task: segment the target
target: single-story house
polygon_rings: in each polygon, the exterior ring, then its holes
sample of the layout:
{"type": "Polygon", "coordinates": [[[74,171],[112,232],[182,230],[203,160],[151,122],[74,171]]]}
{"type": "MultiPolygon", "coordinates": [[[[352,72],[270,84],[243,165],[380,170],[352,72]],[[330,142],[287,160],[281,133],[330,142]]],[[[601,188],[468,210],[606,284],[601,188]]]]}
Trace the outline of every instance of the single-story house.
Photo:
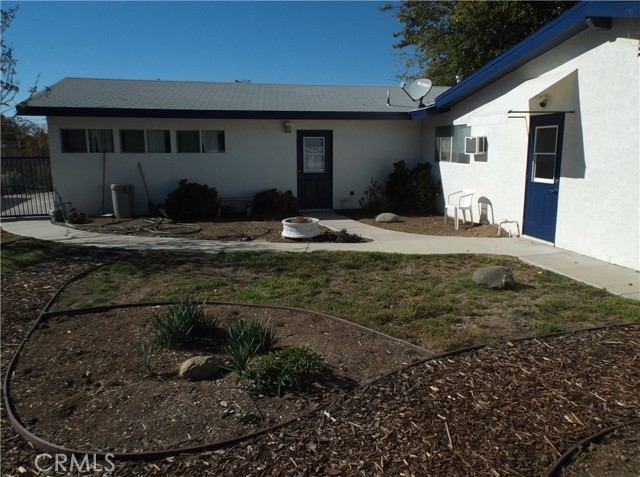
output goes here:
{"type": "MultiPolygon", "coordinates": [[[[387,178],[392,162],[402,160],[414,165],[421,160],[421,123],[410,119],[409,113],[419,105],[398,87],[346,86],[124,80],[65,78],[20,107],[21,114],[46,115],[48,122],[54,185],[64,200],[89,213],[111,208],[110,184],[134,184],[135,209],[142,214],[148,210],[145,183],[152,202],[161,203],[182,179],[215,187],[220,197],[250,197],[266,189],[291,190],[298,198],[301,209],[326,208],[354,208],[373,177],[387,178]]],[[[447,88],[438,87],[431,90],[426,100],[431,101],[447,88]]]]}
{"type": "Polygon", "coordinates": [[[65,200],[90,213],[111,209],[109,184],[134,184],[136,207],[143,214],[147,203],[142,174],[152,201],[159,202],[183,179],[215,186],[222,197],[251,196],[264,189],[292,190],[298,197],[302,208],[354,208],[373,178],[384,184],[395,161],[404,160],[409,165],[428,162],[443,185],[443,199],[456,190],[474,189],[475,220],[504,221],[514,231],[588,256],[640,270],[640,2],[583,2],[453,87],[434,87],[421,102],[415,101],[398,87],[285,85],[91,79],[67,78],[22,103],[17,110],[24,115],[45,115],[48,119],[54,185],[65,200]]]}

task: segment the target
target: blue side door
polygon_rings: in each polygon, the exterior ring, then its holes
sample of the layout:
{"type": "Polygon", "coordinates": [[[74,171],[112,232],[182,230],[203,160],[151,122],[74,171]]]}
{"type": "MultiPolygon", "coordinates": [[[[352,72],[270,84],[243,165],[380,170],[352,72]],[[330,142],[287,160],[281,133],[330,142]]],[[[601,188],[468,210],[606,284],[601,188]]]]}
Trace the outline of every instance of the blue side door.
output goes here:
{"type": "Polygon", "coordinates": [[[560,183],[561,158],[563,137],[564,119],[564,114],[550,114],[531,117],[529,138],[527,175],[523,229],[524,234],[550,242],[555,242],[558,203],[560,183]]]}

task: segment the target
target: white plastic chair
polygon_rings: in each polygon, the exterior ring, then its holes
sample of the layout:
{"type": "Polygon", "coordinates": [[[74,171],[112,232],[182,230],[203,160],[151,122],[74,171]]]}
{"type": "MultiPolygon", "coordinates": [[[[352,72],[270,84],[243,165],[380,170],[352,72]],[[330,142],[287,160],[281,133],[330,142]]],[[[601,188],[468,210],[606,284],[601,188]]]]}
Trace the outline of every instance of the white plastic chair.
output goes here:
{"type": "Polygon", "coordinates": [[[472,211],[473,196],[476,190],[470,189],[459,190],[448,195],[447,199],[447,203],[445,206],[444,222],[446,223],[449,211],[453,211],[454,224],[455,230],[458,230],[458,212],[462,211],[462,219],[463,223],[466,223],[465,218],[465,211],[469,210],[471,224],[473,224],[473,209],[472,211]],[[452,197],[458,195],[457,200],[454,198],[452,201],[452,197]]]}

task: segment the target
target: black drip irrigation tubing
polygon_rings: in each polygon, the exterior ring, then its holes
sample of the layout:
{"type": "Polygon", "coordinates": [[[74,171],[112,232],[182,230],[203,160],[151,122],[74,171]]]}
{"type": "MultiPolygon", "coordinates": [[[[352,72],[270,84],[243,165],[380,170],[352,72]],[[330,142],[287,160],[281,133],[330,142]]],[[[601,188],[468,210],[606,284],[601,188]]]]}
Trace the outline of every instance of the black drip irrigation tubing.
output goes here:
{"type": "MultiPolygon", "coordinates": [[[[9,421],[13,429],[37,449],[47,452],[64,454],[80,457],[90,454],[101,460],[111,459],[121,461],[152,461],[182,454],[194,454],[206,451],[230,446],[251,438],[271,432],[314,414],[333,404],[334,400],[306,411],[290,419],[252,433],[247,434],[232,438],[194,446],[164,449],[154,451],[114,453],[82,449],[73,449],[53,443],[34,434],[23,424],[17,413],[11,393],[11,380],[23,349],[34,331],[50,317],[65,315],[72,316],[121,308],[160,306],[173,304],[176,302],[147,302],[143,303],[108,305],[71,310],[50,312],[49,310],[58,297],[69,284],[105,265],[101,265],[85,271],[69,279],[56,291],[22,341],[8,366],[3,385],[5,405],[9,421]]],[[[206,305],[235,306],[275,309],[299,312],[339,321],[377,334],[409,346],[422,352],[430,352],[423,348],[404,341],[330,315],[294,308],[252,304],[243,304],[228,302],[212,302],[206,301],[206,305]]],[[[374,381],[365,383],[359,387],[369,386],[374,381]]]]}
{"type": "MultiPolygon", "coordinates": [[[[25,427],[17,414],[11,394],[11,379],[25,345],[35,330],[50,317],[66,315],[71,316],[108,311],[112,309],[171,305],[176,302],[153,302],[107,305],[71,310],[50,312],[50,308],[67,286],[106,264],[102,264],[79,274],[64,282],[45,306],[39,316],[22,341],[8,366],[3,385],[4,399],[8,417],[13,429],[36,448],[46,452],[57,453],[81,457],[89,454],[104,460],[108,458],[119,461],[153,461],[182,454],[193,454],[234,445],[240,442],[272,432],[323,410],[339,400],[335,399],[306,411],[290,419],[260,430],[233,438],[193,446],[142,452],[132,452],[114,453],[82,449],[73,449],[50,442],[34,434],[25,427]]],[[[205,305],[236,306],[252,308],[263,308],[299,312],[338,321],[376,334],[411,347],[422,352],[432,353],[430,351],[408,342],[331,315],[297,308],[266,305],[206,301],[205,305]]],[[[490,347],[489,345],[478,345],[449,352],[429,356],[361,384],[358,388],[363,389],[404,370],[435,360],[446,358],[490,347]]],[[[570,332],[564,332],[548,335],[509,340],[514,343],[533,339],[554,337],[584,331],[594,331],[629,326],[629,324],[620,324],[570,332]]],[[[592,442],[617,428],[640,421],[638,420],[609,428],[583,441],[565,453],[566,459],[570,459],[577,450],[579,445],[587,441],[592,442]]],[[[562,466],[561,457],[546,476],[553,477],[562,466]]]]}
{"type": "Polygon", "coordinates": [[[575,456],[580,452],[587,448],[591,444],[599,443],[605,436],[619,429],[629,426],[640,424],[640,419],[636,419],[631,421],[613,426],[602,430],[582,440],[574,445],[554,462],[544,475],[544,477],[560,477],[560,472],[566,467],[571,464],[575,456]]]}

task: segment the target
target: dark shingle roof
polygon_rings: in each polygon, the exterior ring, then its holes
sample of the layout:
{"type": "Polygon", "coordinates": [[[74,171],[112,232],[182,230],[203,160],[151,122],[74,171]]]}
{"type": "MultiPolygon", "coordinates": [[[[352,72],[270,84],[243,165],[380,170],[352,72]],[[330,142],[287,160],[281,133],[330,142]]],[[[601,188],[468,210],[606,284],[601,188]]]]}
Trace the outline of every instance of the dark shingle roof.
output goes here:
{"type": "MultiPolygon", "coordinates": [[[[399,118],[408,119],[407,113],[419,107],[398,87],[371,86],[290,85],[282,84],[233,83],[133,80],[66,78],[19,105],[18,113],[24,115],[71,116],[181,117],[266,118],[399,118]],[[387,105],[387,94],[389,90],[391,107],[387,105]]],[[[424,100],[425,104],[432,103],[437,95],[445,91],[447,87],[434,87],[424,100]]]]}

